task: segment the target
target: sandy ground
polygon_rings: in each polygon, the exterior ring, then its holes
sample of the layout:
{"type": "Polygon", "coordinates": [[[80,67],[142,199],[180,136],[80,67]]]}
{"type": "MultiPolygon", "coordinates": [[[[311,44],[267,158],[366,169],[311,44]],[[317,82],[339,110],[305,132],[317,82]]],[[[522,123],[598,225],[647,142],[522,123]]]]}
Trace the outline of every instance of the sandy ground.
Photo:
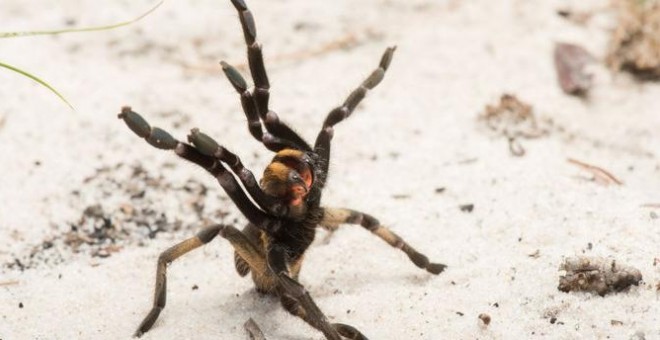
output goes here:
{"type": "MultiPolygon", "coordinates": [[[[386,46],[397,44],[395,59],[382,84],[369,95],[353,116],[336,128],[330,181],[324,196],[325,205],[350,207],[371,213],[434,260],[449,264],[449,269],[436,278],[418,269],[405,257],[359,227],[345,226],[328,240],[322,232],[309,252],[300,278],[330,320],[352,324],[372,339],[660,339],[660,263],[660,209],[643,205],[660,203],[660,84],[636,82],[626,74],[612,74],[600,65],[595,67],[595,87],[587,101],[568,96],[557,87],[551,51],[556,41],[578,42],[602,60],[614,18],[608,10],[600,10],[585,26],[573,25],[555,14],[567,1],[353,1],[255,0],[248,2],[256,18],[272,85],[271,106],[306,138],[313,139],[327,111],[338,104],[373,69],[386,46]],[[586,293],[558,291],[559,267],[565,256],[605,256],[640,269],[644,281],[630,290],[602,297],[586,293]],[[495,104],[502,93],[511,93],[534,107],[535,114],[555,121],[547,137],[520,141],[526,150],[524,157],[511,156],[506,140],[484,130],[476,119],[486,104],[495,104]],[[567,162],[567,157],[600,166],[622,181],[623,185],[601,186],[587,171],[567,162]],[[481,312],[491,316],[490,326],[479,325],[481,312]],[[473,203],[471,213],[458,208],[473,203]],[[351,42],[346,48],[334,48],[341,42],[351,42]]],[[[245,223],[214,180],[202,171],[140,141],[115,117],[122,105],[130,104],[152,122],[182,138],[191,127],[200,127],[242,157],[247,166],[259,174],[272,156],[249,135],[236,93],[221,74],[217,61],[244,63],[244,45],[235,12],[229,1],[169,1],[138,25],[107,32],[0,40],[0,59],[44,77],[68,97],[78,110],[72,113],[50,93],[27,79],[0,69],[0,146],[4,160],[0,170],[0,339],[128,339],[151,305],[155,265],[159,252],[211,222],[245,223]]],[[[228,243],[218,240],[174,263],[169,270],[168,306],[146,338],[245,339],[242,323],[252,316],[270,339],[322,339],[321,335],[283,310],[275,299],[259,297],[248,280],[236,276],[228,243]]],[[[33,1],[3,0],[0,6],[1,30],[8,31],[109,23],[127,19],[151,6],[151,1],[33,1]]],[[[580,2],[581,9],[605,8],[606,2],[580,2]]]]}

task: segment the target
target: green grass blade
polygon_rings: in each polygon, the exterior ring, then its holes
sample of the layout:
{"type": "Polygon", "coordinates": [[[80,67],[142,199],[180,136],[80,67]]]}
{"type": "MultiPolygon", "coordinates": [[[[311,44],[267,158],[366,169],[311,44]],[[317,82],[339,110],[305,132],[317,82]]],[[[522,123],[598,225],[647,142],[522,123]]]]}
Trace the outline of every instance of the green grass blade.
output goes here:
{"type": "Polygon", "coordinates": [[[49,84],[37,77],[27,72],[13,66],[0,62],[0,67],[2,67],[18,73],[31,79],[43,86],[47,88],[56,95],[74,111],[76,110],[69,101],[49,84]]]}
{"type": "Polygon", "coordinates": [[[142,19],[154,11],[163,4],[165,0],[160,0],[158,3],[146,12],[135,18],[131,20],[109,25],[103,26],[86,27],[82,28],[76,28],[53,30],[32,31],[16,32],[0,32],[0,38],[9,38],[30,36],[43,35],[53,35],[66,33],[83,32],[97,31],[108,30],[120,27],[129,25],[142,19]]]}

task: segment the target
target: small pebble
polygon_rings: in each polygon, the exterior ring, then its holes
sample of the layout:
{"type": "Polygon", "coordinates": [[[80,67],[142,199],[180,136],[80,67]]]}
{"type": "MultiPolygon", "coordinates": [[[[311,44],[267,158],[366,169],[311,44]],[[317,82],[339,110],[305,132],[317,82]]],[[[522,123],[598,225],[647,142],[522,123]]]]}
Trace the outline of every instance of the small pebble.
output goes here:
{"type": "Polygon", "coordinates": [[[481,320],[481,324],[483,327],[487,327],[490,323],[491,321],[491,317],[488,314],[482,313],[477,317],[481,320]]]}

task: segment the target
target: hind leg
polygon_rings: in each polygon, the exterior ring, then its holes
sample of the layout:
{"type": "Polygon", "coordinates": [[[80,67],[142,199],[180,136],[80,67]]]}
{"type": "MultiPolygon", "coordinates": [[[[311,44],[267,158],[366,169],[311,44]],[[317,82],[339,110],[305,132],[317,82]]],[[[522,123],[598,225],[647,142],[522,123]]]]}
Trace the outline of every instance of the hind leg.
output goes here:
{"type": "Polygon", "coordinates": [[[153,304],[152,308],[148,314],[143,320],[136,331],[134,336],[138,337],[149,330],[153,325],[166,304],[166,297],[167,265],[176,259],[185,254],[209,242],[216,237],[221,230],[226,227],[223,225],[213,225],[202,230],[195,236],[165,250],[159,257],[157,266],[156,281],[153,304]]]}
{"type": "Polygon", "coordinates": [[[159,257],[158,261],[153,305],[151,310],[143,320],[135,333],[136,338],[140,336],[151,328],[165,306],[166,302],[167,265],[181,256],[209,242],[218,235],[226,239],[231,243],[235,250],[248,264],[252,270],[258,273],[267,273],[268,269],[266,262],[264,253],[250,241],[247,236],[232,226],[218,225],[213,225],[202,230],[195,236],[180,243],[164,251],[159,257]]]}
{"type": "MultiPolygon", "coordinates": [[[[263,232],[253,225],[252,224],[248,224],[243,228],[242,232],[253,244],[258,246],[263,249],[265,249],[263,242],[261,238],[263,232]]],[[[234,255],[234,261],[236,270],[241,277],[246,276],[250,271],[250,266],[235,250],[234,255]]]]}

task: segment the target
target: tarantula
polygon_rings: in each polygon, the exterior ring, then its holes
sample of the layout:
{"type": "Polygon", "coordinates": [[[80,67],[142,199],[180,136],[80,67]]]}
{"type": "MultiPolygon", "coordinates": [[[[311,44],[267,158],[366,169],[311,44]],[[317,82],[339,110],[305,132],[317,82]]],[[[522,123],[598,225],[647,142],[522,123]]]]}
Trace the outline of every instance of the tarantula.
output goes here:
{"type": "Polygon", "coordinates": [[[321,194],[326,182],[334,126],[349,117],[368,91],[380,83],[392,59],[394,47],[386,48],[378,66],[357,89],[353,91],[343,103],[328,114],[313,148],[269,109],[269,83],[265,68],[260,44],[256,40],[256,28],[252,15],[243,0],[231,0],[238,12],[246,44],[250,71],[254,82],[254,89],[250,91],[244,79],[236,69],[225,62],[221,63],[224,74],[239,94],[250,132],[254,138],[276,154],[258,183],[252,172],[244,167],[240,158],[197,129],[193,129],[188,136],[188,143],[176,140],[168,132],[150,125],[129,107],[124,107],[119,115],[132,131],[156,148],[174,151],[180,157],[199,165],[217,179],[219,183],[249,222],[242,232],[232,226],[218,224],[204,228],[194,236],[162,252],[158,259],[153,306],[134,334],[140,336],[152,327],[166,303],[166,269],[168,264],[184,254],[209,242],[218,235],[228,240],[234,249],[235,268],[241,277],[251,272],[256,289],[261,292],[278,296],[284,308],[324,334],[327,339],[367,339],[360,331],[349,325],[329,322],[306,290],[297,280],[305,252],[314,239],[317,225],[334,232],[342,224],[358,224],[375,234],[393,247],[400,249],[418,266],[433,274],[439,274],[447,267],[443,264],[430,262],[426,256],[420,253],[370,215],[355,210],[320,207],[321,194]]]}

